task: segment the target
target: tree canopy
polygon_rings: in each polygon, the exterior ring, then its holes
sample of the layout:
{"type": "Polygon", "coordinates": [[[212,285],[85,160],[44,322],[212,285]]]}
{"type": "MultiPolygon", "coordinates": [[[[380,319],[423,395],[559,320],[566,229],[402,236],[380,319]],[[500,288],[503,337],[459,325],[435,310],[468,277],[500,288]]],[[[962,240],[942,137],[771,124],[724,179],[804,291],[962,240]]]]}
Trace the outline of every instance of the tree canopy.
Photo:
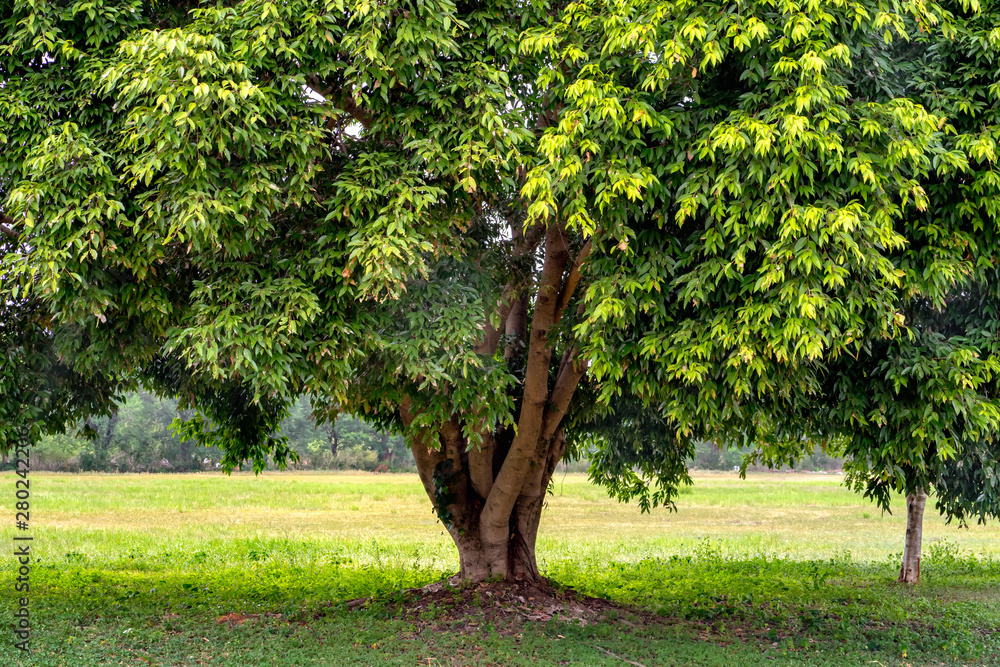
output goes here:
{"type": "MultiPolygon", "coordinates": [[[[434,508],[458,545],[463,577],[536,578],[534,543],[546,488],[556,462],[584,444],[596,448],[594,476],[618,496],[670,504],[696,437],[769,443],[768,457],[798,452],[789,416],[821,407],[854,360],[925,335],[911,314],[919,303],[934,312],[995,266],[998,11],[992,3],[850,0],[513,2],[250,0],[216,3],[122,0],[11,3],[0,0],[0,206],[4,227],[3,290],[19,352],[7,356],[1,376],[18,387],[0,400],[13,425],[31,404],[30,422],[57,429],[81,414],[111,411],[124,390],[142,385],[196,412],[182,434],[223,448],[225,466],[293,456],[276,428],[298,396],[308,396],[321,420],[343,409],[405,434],[434,508]]],[[[991,382],[993,364],[960,343],[952,360],[991,382]]],[[[874,413],[847,416],[839,406],[830,420],[879,425],[874,413]]],[[[859,443],[896,460],[877,437],[859,443]]],[[[812,431],[838,427],[811,420],[812,431]]]]}

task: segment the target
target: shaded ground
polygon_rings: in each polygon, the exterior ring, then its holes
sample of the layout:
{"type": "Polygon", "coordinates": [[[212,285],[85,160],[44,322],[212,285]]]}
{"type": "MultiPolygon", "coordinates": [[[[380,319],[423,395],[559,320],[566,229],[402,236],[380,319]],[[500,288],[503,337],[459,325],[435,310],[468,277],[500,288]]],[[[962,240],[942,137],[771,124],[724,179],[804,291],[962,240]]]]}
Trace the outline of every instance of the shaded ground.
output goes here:
{"type": "Polygon", "coordinates": [[[476,585],[455,585],[444,580],[419,588],[409,589],[390,597],[376,596],[352,600],[341,604],[348,609],[382,606],[395,617],[409,621],[420,629],[429,628],[474,633],[485,626],[516,628],[521,619],[536,623],[544,623],[552,620],[584,626],[605,621],[610,611],[617,617],[623,610],[636,619],[647,621],[654,616],[639,609],[631,609],[602,598],[591,597],[548,582],[511,584],[499,582],[489,582],[476,585]]]}

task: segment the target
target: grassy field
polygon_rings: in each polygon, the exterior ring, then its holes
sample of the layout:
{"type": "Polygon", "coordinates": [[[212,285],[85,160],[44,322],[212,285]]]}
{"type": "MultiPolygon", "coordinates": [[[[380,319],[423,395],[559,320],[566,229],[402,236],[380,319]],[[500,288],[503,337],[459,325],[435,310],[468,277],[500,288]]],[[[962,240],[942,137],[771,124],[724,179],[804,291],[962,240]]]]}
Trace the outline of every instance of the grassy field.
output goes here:
{"type": "MultiPolygon", "coordinates": [[[[855,664],[859,665],[1000,664],[1000,527],[957,528],[928,512],[922,583],[913,590],[893,584],[905,528],[901,514],[885,515],[843,488],[837,475],[697,474],[694,486],[680,496],[676,514],[660,510],[644,515],[634,506],[616,504],[579,474],[557,475],[538,539],[540,566],[555,582],[623,605],[590,623],[457,617],[441,606],[415,613],[400,602],[398,591],[436,581],[458,568],[455,552],[415,476],[335,473],[268,473],[264,475],[69,475],[32,473],[31,502],[34,567],[32,572],[33,656],[24,659],[4,636],[0,665],[520,665],[855,664]],[[344,601],[376,595],[373,604],[349,608],[344,601]]],[[[0,574],[2,589],[11,591],[15,563],[8,557],[0,574]]],[[[0,536],[13,545],[12,511],[0,536]]],[[[3,626],[12,623],[13,604],[0,608],[3,626]]],[[[4,474],[3,480],[13,507],[13,474],[4,474]]]]}

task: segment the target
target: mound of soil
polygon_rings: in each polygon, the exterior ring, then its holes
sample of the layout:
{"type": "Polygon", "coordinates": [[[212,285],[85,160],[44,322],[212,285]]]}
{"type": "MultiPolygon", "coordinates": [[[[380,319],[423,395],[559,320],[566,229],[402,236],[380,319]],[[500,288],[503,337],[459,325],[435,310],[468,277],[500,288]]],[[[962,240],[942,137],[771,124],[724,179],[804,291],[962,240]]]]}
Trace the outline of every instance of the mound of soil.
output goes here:
{"type": "Polygon", "coordinates": [[[373,604],[386,604],[397,618],[405,618],[418,626],[449,624],[452,629],[474,631],[487,623],[498,629],[503,626],[518,625],[517,621],[545,622],[555,620],[585,625],[602,620],[609,612],[616,611],[615,617],[622,623],[621,612],[643,623],[648,613],[628,608],[604,599],[586,596],[570,589],[553,586],[547,582],[525,583],[490,582],[473,585],[436,582],[422,588],[410,589],[395,596],[390,600],[382,598],[363,598],[349,601],[345,605],[350,609],[361,609],[373,604]]]}

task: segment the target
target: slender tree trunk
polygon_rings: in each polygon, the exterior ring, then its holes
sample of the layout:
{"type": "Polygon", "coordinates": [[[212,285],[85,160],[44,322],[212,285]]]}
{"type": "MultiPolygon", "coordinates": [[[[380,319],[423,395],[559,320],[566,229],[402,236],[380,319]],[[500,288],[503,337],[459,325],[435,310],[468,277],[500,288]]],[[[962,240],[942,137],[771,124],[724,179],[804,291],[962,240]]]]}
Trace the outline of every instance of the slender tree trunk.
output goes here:
{"type": "MultiPolygon", "coordinates": [[[[110,457],[111,443],[118,420],[118,416],[117,412],[110,416],[102,443],[102,458],[106,467],[110,469],[110,457]]],[[[117,465],[114,471],[118,471],[117,465]]]]}
{"type": "Polygon", "coordinates": [[[109,451],[110,449],[111,442],[118,419],[118,414],[114,413],[110,417],[108,421],[103,440],[102,447],[103,451],[109,451]]]}
{"type": "Polygon", "coordinates": [[[922,521],[927,495],[923,489],[907,496],[907,524],[905,544],[898,582],[903,583],[914,584],[919,583],[922,534],[922,521]]]}
{"type": "Polygon", "coordinates": [[[335,427],[330,427],[330,450],[333,457],[336,458],[338,453],[339,440],[339,436],[338,432],[335,427]]]}
{"type": "Polygon", "coordinates": [[[186,471],[192,471],[200,468],[200,465],[194,457],[192,449],[192,442],[184,440],[179,443],[180,455],[179,469],[186,471]]]}

